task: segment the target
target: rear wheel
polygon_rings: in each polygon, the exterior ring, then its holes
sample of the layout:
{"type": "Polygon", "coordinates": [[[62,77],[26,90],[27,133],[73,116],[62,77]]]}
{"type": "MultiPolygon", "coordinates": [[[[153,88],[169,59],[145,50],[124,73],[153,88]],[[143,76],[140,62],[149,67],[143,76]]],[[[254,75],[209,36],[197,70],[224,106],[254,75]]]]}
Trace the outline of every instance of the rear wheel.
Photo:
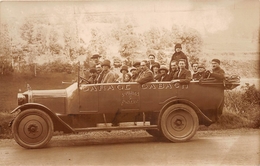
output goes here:
{"type": "Polygon", "coordinates": [[[37,109],[29,109],[20,113],[15,119],[12,126],[12,130],[15,141],[21,146],[25,148],[41,148],[45,146],[50,140],[52,138],[53,132],[53,123],[49,115],[42,111],[37,109]]]}
{"type": "Polygon", "coordinates": [[[173,142],[184,142],[190,140],[195,134],[198,128],[199,124],[198,118],[196,113],[195,112],[190,106],[183,104],[176,104],[167,108],[163,114],[162,113],[160,124],[161,130],[164,136],[169,140],[173,142]]]}

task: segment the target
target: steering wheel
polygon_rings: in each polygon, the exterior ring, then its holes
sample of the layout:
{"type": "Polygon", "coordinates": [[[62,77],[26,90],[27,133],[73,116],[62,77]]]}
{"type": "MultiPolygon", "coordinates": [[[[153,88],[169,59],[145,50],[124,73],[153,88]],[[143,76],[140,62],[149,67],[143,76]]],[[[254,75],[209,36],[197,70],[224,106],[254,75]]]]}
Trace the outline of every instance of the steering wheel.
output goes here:
{"type": "Polygon", "coordinates": [[[79,83],[82,83],[83,81],[87,82],[89,81],[85,78],[81,76],[79,76],[80,80],[79,79],[79,83]]]}

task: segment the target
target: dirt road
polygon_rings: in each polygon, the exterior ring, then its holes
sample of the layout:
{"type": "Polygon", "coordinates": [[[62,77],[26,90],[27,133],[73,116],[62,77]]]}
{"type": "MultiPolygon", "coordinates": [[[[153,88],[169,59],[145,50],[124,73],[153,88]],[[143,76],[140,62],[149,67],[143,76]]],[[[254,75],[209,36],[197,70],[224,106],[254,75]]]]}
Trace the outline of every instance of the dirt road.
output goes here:
{"type": "Polygon", "coordinates": [[[183,143],[178,143],[160,142],[148,134],[144,131],[118,131],[89,133],[78,135],[54,136],[46,148],[42,149],[34,149],[30,150],[22,148],[12,140],[0,140],[0,165],[114,165],[168,165],[260,165],[260,130],[253,130],[243,129],[241,130],[207,131],[199,131],[191,141],[183,143]]]}

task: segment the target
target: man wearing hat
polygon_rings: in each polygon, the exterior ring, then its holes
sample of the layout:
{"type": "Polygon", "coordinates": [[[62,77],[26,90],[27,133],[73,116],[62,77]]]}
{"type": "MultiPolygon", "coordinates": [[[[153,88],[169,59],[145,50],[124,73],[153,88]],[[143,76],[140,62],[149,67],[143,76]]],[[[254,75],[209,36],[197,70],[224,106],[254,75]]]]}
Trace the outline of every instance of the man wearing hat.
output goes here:
{"type": "Polygon", "coordinates": [[[180,59],[178,64],[179,68],[179,70],[174,77],[174,79],[170,82],[175,83],[177,82],[186,84],[190,83],[191,79],[191,71],[190,71],[185,68],[186,62],[185,64],[186,60],[184,59],[180,59]]]}
{"type": "Polygon", "coordinates": [[[102,76],[101,83],[112,83],[116,82],[115,80],[115,76],[113,72],[110,70],[111,66],[111,64],[109,60],[104,60],[101,65],[103,69],[102,74],[101,72],[102,76]]]}
{"type": "Polygon", "coordinates": [[[198,65],[197,70],[197,72],[193,74],[193,78],[191,78],[195,81],[197,81],[208,77],[208,73],[207,75],[206,70],[204,66],[205,65],[198,65]]]}
{"type": "Polygon", "coordinates": [[[160,82],[167,81],[171,81],[171,79],[169,75],[170,74],[166,74],[168,73],[168,68],[165,66],[161,66],[159,70],[160,75],[157,77],[156,76],[156,81],[160,82]]]}
{"type": "Polygon", "coordinates": [[[93,68],[89,70],[89,74],[90,72],[88,80],[87,81],[88,84],[94,84],[97,76],[97,72],[95,68],[93,68]]]}
{"type": "MultiPolygon", "coordinates": [[[[188,59],[186,55],[182,52],[182,47],[180,43],[177,43],[175,46],[175,51],[171,58],[171,61],[170,62],[174,60],[178,62],[176,63],[178,63],[180,59],[184,59],[186,60],[185,65],[186,63],[185,68],[188,69],[189,69],[188,59]]],[[[171,67],[170,65],[170,69],[171,71],[171,67]]]]}
{"type": "Polygon", "coordinates": [[[212,67],[212,71],[206,71],[207,74],[210,74],[210,78],[215,78],[215,79],[220,81],[224,80],[225,76],[225,72],[220,66],[220,60],[218,59],[212,59],[211,63],[212,67]]]}
{"type": "Polygon", "coordinates": [[[94,68],[96,65],[101,64],[100,57],[102,57],[98,54],[94,54],[89,58],[91,59],[90,66],[92,68],[94,68]]]}
{"type": "Polygon", "coordinates": [[[131,77],[136,74],[136,69],[137,68],[133,67],[130,69],[131,77]]]}
{"type": "Polygon", "coordinates": [[[136,69],[135,74],[133,74],[131,79],[130,82],[136,82],[141,72],[141,65],[140,67],[141,62],[138,61],[133,63],[133,67],[136,69]]]}
{"type": "Polygon", "coordinates": [[[152,82],[154,80],[152,71],[149,69],[145,61],[142,61],[140,66],[142,71],[141,72],[137,79],[137,82],[140,84],[144,84],[148,82],[152,82]]]}
{"type": "Polygon", "coordinates": [[[115,56],[113,58],[113,66],[111,67],[111,71],[115,74],[115,78],[116,80],[119,79],[119,78],[121,74],[120,70],[122,65],[122,63],[121,59],[115,56]]]}

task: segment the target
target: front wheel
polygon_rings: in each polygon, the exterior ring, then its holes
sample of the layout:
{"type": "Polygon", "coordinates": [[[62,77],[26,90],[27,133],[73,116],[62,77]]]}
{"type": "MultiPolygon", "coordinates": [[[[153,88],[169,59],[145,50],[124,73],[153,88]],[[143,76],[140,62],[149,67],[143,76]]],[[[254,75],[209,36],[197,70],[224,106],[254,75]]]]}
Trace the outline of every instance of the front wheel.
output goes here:
{"type": "Polygon", "coordinates": [[[199,124],[198,118],[196,113],[195,112],[190,106],[183,104],[176,104],[167,108],[163,114],[162,113],[160,124],[161,130],[164,136],[169,140],[173,142],[184,142],[190,140],[195,134],[198,128],[199,124]]]}
{"type": "Polygon", "coordinates": [[[50,140],[52,138],[53,132],[53,123],[49,115],[42,111],[37,109],[29,109],[20,113],[15,119],[12,126],[12,130],[15,141],[21,146],[25,148],[41,148],[45,146],[50,140]]]}

